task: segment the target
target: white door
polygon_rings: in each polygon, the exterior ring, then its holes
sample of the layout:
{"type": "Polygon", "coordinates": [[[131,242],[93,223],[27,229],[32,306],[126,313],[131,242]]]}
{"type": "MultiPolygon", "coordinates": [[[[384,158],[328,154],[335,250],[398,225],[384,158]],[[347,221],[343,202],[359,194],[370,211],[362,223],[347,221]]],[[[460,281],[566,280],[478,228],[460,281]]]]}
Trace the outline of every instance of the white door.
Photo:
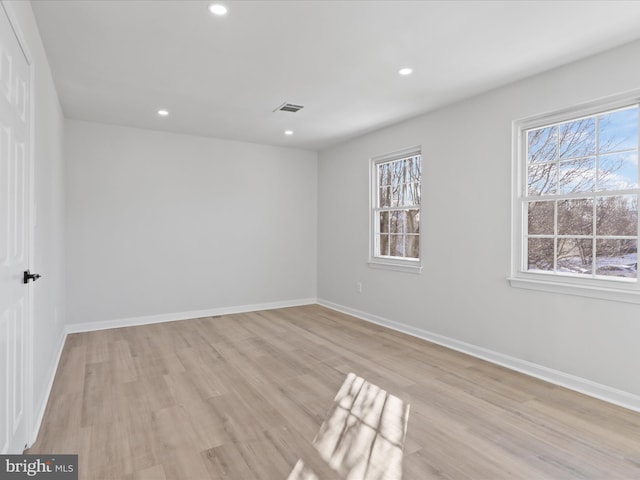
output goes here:
{"type": "Polygon", "coordinates": [[[30,225],[28,216],[30,205],[29,149],[30,121],[30,69],[3,7],[0,3],[0,454],[22,453],[27,442],[26,415],[27,354],[28,338],[30,334],[29,286],[23,283],[23,272],[28,270],[30,225]]]}

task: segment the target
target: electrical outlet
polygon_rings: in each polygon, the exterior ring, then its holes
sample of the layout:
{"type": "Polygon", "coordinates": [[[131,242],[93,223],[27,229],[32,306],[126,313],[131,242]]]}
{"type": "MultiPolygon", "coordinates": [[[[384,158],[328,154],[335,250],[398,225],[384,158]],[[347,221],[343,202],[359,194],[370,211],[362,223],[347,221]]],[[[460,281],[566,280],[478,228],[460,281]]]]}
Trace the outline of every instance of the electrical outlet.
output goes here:
{"type": "Polygon", "coordinates": [[[358,293],[362,293],[362,281],[361,283],[360,281],[356,283],[356,290],[358,293]]]}

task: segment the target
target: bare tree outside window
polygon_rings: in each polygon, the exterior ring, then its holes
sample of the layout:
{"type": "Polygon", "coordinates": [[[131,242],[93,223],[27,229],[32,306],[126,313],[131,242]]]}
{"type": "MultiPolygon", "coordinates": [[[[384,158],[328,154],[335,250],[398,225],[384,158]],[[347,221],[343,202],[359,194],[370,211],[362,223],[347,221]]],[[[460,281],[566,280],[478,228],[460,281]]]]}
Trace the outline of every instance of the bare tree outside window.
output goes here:
{"type": "Polygon", "coordinates": [[[387,161],[374,162],[375,189],[374,212],[375,237],[374,242],[374,257],[416,260],[420,259],[420,240],[421,162],[421,155],[413,155],[408,157],[387,161]]]}
{"type": "Polygon", "coordinates": [[[525,204],[527,219],[527,270],[582,275],[637,278],[638,206],[638,105],[633,106],[525,131],[527,170],[525,204]]]}

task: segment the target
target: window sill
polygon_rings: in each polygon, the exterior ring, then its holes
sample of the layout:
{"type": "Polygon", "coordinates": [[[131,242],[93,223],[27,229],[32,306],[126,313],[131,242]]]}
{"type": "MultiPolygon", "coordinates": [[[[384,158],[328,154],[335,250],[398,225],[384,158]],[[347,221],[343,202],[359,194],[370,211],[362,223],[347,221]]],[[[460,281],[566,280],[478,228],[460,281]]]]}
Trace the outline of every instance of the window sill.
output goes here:
{"type": "Polygon", "coordinates": [[[389,262],[385,262],[370,260],[367,265],[372,268],[387,270],[420,274],[422,270],[422,266],[418,264],[404,264],[389,262]]]}
{"type": "Polygon", "coordinates": [[[507,278],[511,287],[533,290],[571,295],[622,302],[629,303],[640,304],[640,291],[636,289],[618,288],[606,286],[578,284],[565,281],[550,280],[538,278],[512,277],[507,278]]]}

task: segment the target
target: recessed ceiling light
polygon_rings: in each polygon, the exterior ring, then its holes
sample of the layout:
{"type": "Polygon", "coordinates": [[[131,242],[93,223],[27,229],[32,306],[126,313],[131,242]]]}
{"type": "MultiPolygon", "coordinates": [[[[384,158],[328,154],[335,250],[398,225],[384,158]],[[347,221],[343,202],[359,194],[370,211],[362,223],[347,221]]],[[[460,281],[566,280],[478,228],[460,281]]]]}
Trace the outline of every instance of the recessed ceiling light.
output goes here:
{"type": "Polygon", "coordinates": [[[291,130],[285,130],[284,133],[286,135],[293,135],[294,132],[291,130]]]}
{"type": "Polygon", "coordinates": [[[399,75],[405,76],[409,75],[413,73],[413,69],[412,68],[404,67],[405,68],[401,68],[398,72],[399,75]]]}
{"type": "Polygon", "coordinates": [[[226,14],[227,13],[227,9],[224,5],[218,4],[210,4],[208,8],[211,13],[218,16],[222,16],[226,14]]]}
{"type": "Polygon", "coordinates": [[[158,115],[164,117],[169,115],[169,111],[165,109],[159,109],[157,112],[158,115]]]}

